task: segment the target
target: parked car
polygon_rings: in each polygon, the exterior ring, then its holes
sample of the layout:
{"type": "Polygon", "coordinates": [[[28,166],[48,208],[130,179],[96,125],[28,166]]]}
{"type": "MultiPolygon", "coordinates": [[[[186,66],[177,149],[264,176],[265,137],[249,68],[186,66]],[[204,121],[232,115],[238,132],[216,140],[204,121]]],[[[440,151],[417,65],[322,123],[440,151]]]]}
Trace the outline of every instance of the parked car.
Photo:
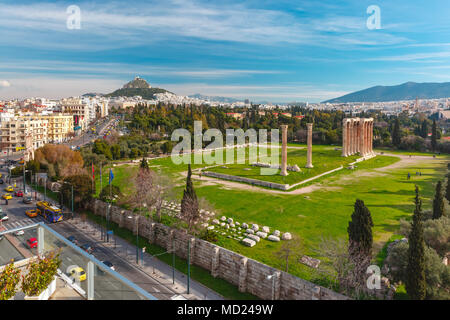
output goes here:
{"type": "Polygon", "coordinates": [[[91,254],[94,252],[94,247],[90,244],[82,244],[84,245],[81,246],[79,247],[88,253],[91,254]]]}
{"type": "Polygon", "coordinates": [[[77,239],[73,236],[69,236],[68,238],[67,236],[67,240],[68,240],[73,243],[73,244],[78,245],[78,243],[77,239]]]}
{"type": "Polygon", "coordinates": [[[23,200],[23,203],[27,204],[31,204],[33,199],[32,196],[24,196],[22,202],[23,200]]]}
{"type": "Polygon", "coordinates": [[[101,262],[111,269],[115,271],[115,268],[113,264],[109,261],[105,261],[107,260],[101,262]]]}
{"type": "Polygon", "coordinates": [[[23,230],[19,230],[14,233],[17,237],[18,236],[24,235],[24,231],[23,230]]]}
{"type": "Polygon", "coordinates": [[[37,246],[38,242],[36,238],[32,237],[34,238],[29,238],[27,241],[27,243],[31,250],[33,248],[37,248],[37,246]]]}
{"type": "Polygon", "coordinates": [[[5,188],[5,191],[8,192],[13,192],[14,190],[15,189],[11,186],[9,186],[5,188]]]}
{"type": "Polygon", "coordinates": [[[15,191],[14,195],[17,197],[23,197],[24,195],[22,191],[20,190],[16,190],[18,191],[15,191]]]}
{"type": "Polygon", "coordinates": [[[7,214],[5,213],[1,213],[0,215],[0,219],[1,221],[5,221],[9,220],[9,218],[7,214]]]}

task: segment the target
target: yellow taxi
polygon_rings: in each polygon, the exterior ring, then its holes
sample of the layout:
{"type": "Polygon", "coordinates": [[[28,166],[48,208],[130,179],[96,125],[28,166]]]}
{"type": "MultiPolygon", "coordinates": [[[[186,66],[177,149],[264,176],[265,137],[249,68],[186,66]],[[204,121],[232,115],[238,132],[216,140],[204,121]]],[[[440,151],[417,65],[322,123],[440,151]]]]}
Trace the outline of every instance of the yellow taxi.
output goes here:
{"type": "Polygon", "coordinates": [[[6,200],[8,200],[12,199],[12,195],[8,193],[4,194],[3,194],[2,198],[6,200]]]}
{"type": "Polygon", "coordinates": [[[82,268],[78,266],[72,266],[71,268],[70,266],[68,272],[70,276],[74,278],[75,280],[84,281],[86,280],[86,274],[83,268],[82,268]]]}
{"type": "Polygon", "coordinates": [[[31,218],[33,218],[37,216],[38,214],[37,210],[35,209],[30,209],[32,210],[27,210],[26,213],[27,216],[31,218]]]}
{"type": "Polygon", "coordinates": [[[5,188],[5,191],[9,192],[13,192],[14,190],[15,189],[11,186],[7,186],[9,187],[5,188]]]}

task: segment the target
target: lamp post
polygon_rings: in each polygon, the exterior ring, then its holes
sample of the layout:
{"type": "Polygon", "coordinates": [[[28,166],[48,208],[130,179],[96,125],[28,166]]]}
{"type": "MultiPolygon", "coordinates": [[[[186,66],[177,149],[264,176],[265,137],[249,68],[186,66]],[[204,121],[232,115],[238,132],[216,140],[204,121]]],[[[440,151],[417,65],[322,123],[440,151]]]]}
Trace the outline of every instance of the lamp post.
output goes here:
{"type": "Polygon", "coordinates": [[[274,300],[274,293],[275,289],[274,291],[275,285],[275,278],[276,274],[271,274],[273,275],[269,275],[265,278],[268,280],[272,280],[272,289],[271,300],[274,300]]]}
{"type": "Polygon", "coordinates": [[[71,186],[71,219],[75,218],[74,217],[74,199],[73,188],[73,184],[65,181],[62,183],[67,184],[71,186]]]}

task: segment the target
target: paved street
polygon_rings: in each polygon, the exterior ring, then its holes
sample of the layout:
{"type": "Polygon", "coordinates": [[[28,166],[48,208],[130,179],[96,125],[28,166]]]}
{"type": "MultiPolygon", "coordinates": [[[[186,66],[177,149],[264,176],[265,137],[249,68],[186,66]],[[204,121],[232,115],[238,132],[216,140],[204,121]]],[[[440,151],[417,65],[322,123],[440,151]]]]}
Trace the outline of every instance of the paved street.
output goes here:
{"type": "MultiPolygon", "coordinates": [[[[175,285],[172,280],[173,268],[147,253],[144,253],[140,266],[136,264],[136,247],[119,237],[111,238],[109,243],[101,237],[100,226],[90,221],[84,223],[79,219],[69,219],[55,224],[47,224],[53,229],[65,237],[74,236],[78,241],[80,245],[88,243],[93,245],[95,249],[93,255],[101,261],[106,260],[111,262],[119,273],[153,295],[158,299],[169,299],[181,295],[188,299],[224,299],[222,297],[210,289],[191,279],[190,284],[190,295],[187,294],[187,276],[175,270],[175,285]]],[[[0,200],[1,208],[8,214],[9,220],[2,223],[1,230],[8,230],[13,229],[40,222],[48,223],[40,216],[29,218],[24,211],[35,208],[35,201],[31,204],[24,204],[21,198],[13,197],[6,206],[4,199],[0,200]]],[[[113,299],[113,294],[125,294],[121,291],[113,288],[119,285],[111,279],[104,279],[96,284],[96,298],[101,300],[102,288],[105,293],[104,298],[113,299]]],[[[86,270],[86,262],[83,257],[67,252],[63,254],[63,263],[61,270],[65,271],[70,265],[78,265],[86,270]]],[[[12,256],[20,259],[20,253],[11,246],[8,241],[1,241],[0,250],[5,258],[0,252],[0,261],[12,256]]],[[[36,230],[26,230],[24,235],[14,236],[22,250],[30,250],[25,240],[36,236],[36,230]]],[[[85,290],[86,281],[81,282],[81,288],[85,290]]],[[[43,195],[38,194],[38,199],[44,199],[43,195]]],[[[22,183],[18,181],[17,186],[22,188],[22,183]]],[[[52,243],[47,243],[49,247],[56,246],[52,243]]],[[[63,212],[70,212],[66,208],[63,212]]],[[[6,187],[5,183],[2,188],[6,187]]]]}

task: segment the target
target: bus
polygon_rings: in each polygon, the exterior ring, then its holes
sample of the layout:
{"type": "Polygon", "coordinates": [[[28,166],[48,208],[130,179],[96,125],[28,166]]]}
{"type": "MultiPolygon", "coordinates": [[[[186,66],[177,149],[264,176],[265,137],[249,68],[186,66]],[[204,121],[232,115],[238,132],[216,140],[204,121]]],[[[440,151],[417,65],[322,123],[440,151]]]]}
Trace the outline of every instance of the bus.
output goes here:
{"type": "Polygon", "coordinates": [[[46,220],[51,223],[55,223],[63,220],[63,214],[60,208],[56,207],[57,206],[52,205],[46,201],[40,201],[36,203],[38,215],[39,214],[40,215],[46,220]]]}

